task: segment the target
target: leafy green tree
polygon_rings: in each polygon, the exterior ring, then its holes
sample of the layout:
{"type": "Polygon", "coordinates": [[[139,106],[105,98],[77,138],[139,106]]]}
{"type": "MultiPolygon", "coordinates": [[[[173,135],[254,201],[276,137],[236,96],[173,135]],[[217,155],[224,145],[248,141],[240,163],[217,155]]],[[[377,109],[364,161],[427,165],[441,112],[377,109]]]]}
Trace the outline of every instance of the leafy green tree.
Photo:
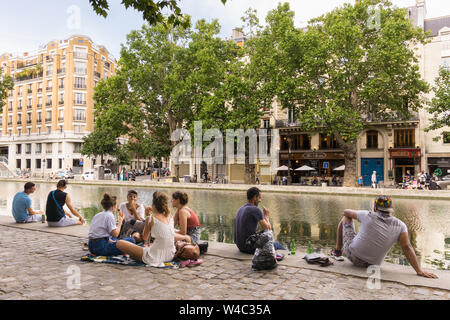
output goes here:
{"type": "MultiPolygon", "coordinates": [[[[427,132],[445,127],[450,127],[450,69],[441,68],[438,76],[435,81],[435,85],[433,88],[435,95],[431,102],[431,106],[428,108],[428,112],[433,116],[430,120],[430,125],[426,129],[427,132]]],[[[439,136],[432,139],[436,141],[442,138],[439,136]]]]}
{"type": "MultiPolygon", "coordinates": [[[[142,13],[143,19],[153,25],[160,23],[167,23],[176,26],[180,24],[187,26],[186,21],[182,17],[182,13],[179,6],[179,0],[165,0],[161,1],[147,0],[122,0],[121,2],[127,10],[130,7],[142,13]],[[163,10],[167,8],[170,13],[167,19],[164,17],[163,10]]],[[[109,6],[109,0],[88,0],[96,13],[106,18],[108,14],[109,6]]],[[[219,0],[225,5],[226,0],[219,0]]]]}
{"type": "Polygon", "coordinates": [[[3,75],[2,77],[0,74],[0,113],[2,113],[3,109],[4,104],[5,106],[5,99],[7,98],[8,94],[8,90],[13,90],[14,86],[14,83],[12,77],[8,75],[3,75]]]}
{"type": "Polygon", "coordinates": [[[83,142],[81,150],[81,154],[91,157],[92,156],[96,157],[99,156],[101,157],[101,164],[104,164],[104,155],[111,155],[113,156],[117,154],[117,143],[115,138],[108,131],[103,128],[98,128],[91,133],[83,138],[83,142]]]}
{"type": "Polygon", "coordinates": [[[391,119],[397,116],[407,117],[423,105],[421,95],[429,90],[427,83],[421,79],[414,50],[415,45],[426,42],[426,36],[421,28],[414,27],[409,20],[406,10],[393,7],[389,1],[381,0],[359,0],[354,5],[346,4],[328,13],[310,21],[306,30],[293,31],[292,24],[293,14],[289,9],[289,4],[280,5],[267,16],[269,26],[259,35],[263,38],[256,54],[262,66],[259,70],[264,71],[261,86],[271,98],[272,91],[285,108],[292,110],[304,131],[318,131],[329,135],[333,134],[344,154],[346,167],[343,186],[354,186],[356,182],[357,139],[367,125],[367,116],[370,115],[378,119],[391,119]],[[268,54],[265,62],[261,56],[265,49],[268,54]],[[374,13],[379,19],[379,24],[374,22],[374,13]],[[275,41],[270,49],[270,39],[275,41]]]}

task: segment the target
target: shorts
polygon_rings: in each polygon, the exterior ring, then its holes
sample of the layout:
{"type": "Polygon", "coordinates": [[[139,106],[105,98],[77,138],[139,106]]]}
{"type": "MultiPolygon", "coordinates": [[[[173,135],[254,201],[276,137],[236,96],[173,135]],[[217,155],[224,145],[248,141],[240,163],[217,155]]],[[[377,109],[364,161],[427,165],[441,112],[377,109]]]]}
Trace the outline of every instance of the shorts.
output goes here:
{"type": "Polygon", "coordinates": [[[343,222],[343,250],[344,254],[355,266],[367,268],[370,264],[359,258],[354,255],[349,247],[356,235],[355,227],[354,222],[348,223],[343,222]]]}
{"type": "Polygon", "coordinates": [[[200,226],[198,226],[188,230],[187,235],[189,235],[193,243],[194,243],[198,244],[200,240],[200,226]]]}
{"type": "Polygon", "coordinates": [[[78,218],[69,218],[66,216],[57,221],[58,222],[50,221],[47,222],[49,227],[64,227],[69,226],[76,225],[79,220],[78,218]]]}
{"type": "Polygon", "coordinates": [[[41,222],[42,220],[42,215],[38,214],[34,214],[36,215],[30,215],[23,221],[17,221],[17,223],[24,223],[41,222]]]}

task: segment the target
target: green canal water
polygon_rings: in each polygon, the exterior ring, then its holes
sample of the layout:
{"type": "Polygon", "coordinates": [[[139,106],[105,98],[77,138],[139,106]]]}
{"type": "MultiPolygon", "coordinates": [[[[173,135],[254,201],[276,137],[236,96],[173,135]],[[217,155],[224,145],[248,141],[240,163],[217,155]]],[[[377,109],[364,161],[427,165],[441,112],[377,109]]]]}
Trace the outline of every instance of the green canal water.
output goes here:
{"type": "MultiPolygon", "coordinates": [[[[272,193],[263,193],[261,206],[269,207],[271,214],[270,218],[276,239],[286,246],[294,238],[298,250],[306,251],[308,240],[312,243],[315,252],[329,253],[336,241],[336,230],[344,209],[371,209],[374,197],[362,196],[303,195],[272,193]]],[[[394,215],[406,223],[412,244],[415,249],[422,267],[445,270],[450,270],[450,200],[432,200],[409,198],[393,198],[394,215]]],[[[246,202],[246,192],[229,191],[197,190],[184,190],[189,196],[190,200],[188,205],[196,212],[202,225],[201,239],[229,243],[233,243],[233,229],[236,210],[246,202]]],[[[105,187],[82,185],[69,185],[67,191],[71,196],[73,204],[89,220],[100,211],[100,199],[105,192],[116,195],[120,201],[126,201],[127,187],[105,187]]],[[[23,183],[11,182],[0,182],[0,214],[10,214],[14,194],[23,189],[23,183]]],[[[35,193],[31,195],[34,209],[45,209],[47,195],[55,184],[43,183],[38,185],[35,193]]],[[[409,265],[397,243],[390,251],[385,260],[396,264],[409,265]]],[[[138,202],[146,206],[151,204],[152,195],[156,188],[135,188],[138,194],[138,202]]],[[[174,189],[158,189],[171,195],[174,189]]],[[[359,222],[355,227],[359,230],[359,222]]]]}

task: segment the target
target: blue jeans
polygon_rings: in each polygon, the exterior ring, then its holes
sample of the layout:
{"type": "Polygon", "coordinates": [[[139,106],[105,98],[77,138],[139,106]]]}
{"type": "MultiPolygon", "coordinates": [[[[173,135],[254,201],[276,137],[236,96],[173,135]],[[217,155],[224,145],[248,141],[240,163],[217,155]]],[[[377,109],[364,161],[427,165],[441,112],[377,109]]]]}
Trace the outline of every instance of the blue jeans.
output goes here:
{"type": "MultiPolygon", "coordinates": [[[[109,256],[122,255],[123,253],[116,247],[117,239],[112,237],[108,238],[106,238],[101,240],[93,241],[90,239],[88,243],[89,251],[93,254],[99,256],[109,256]],[[115,242],[110,242],[109,239],[113,240],[115,242]]],[[[134,238],[129,237],[127,238],[120,239],[122,240],[130,242],[135,244],[136,243],[134,239],[134,238]]]]}

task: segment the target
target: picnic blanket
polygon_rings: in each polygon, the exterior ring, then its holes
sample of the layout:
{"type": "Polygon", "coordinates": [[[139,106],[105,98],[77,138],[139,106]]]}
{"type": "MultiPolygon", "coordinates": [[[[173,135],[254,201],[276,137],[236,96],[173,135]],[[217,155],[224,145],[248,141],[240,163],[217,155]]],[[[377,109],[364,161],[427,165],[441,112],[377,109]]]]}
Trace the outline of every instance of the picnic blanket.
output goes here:
{"type": "Polygon", "coordinates": [[[175,269],[179,268],[179,262],[173,261],[158,264],[146,265],[145,263],[133,259],[128,256],[119,255],[117,256],[97,256],[90,254],[83,255],[80,260],[82,261],[89,262],[116,264],[131,266],[145,266],[161,268],[166,268],[175,269]]]}

